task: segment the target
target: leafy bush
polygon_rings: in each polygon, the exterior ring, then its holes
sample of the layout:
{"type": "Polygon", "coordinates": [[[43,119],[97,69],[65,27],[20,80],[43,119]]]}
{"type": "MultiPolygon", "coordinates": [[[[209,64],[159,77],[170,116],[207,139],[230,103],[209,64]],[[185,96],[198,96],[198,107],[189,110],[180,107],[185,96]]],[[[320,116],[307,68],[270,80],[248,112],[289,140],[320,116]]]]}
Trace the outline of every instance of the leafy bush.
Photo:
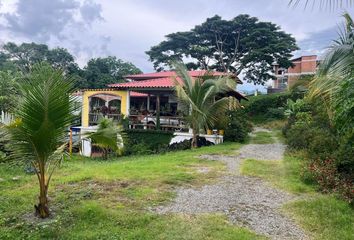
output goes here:
{"type": "Polygon", "coordinates": [[[320,191],[339,194],[342,198],[351,203],[353,202],[354,192],[353,194],[354,146],[354,136],[353,131],[348,131],[344,134],[339,132],[336,128],[331,125],[325,107],[317,102],[312,102],[311,106],[303,101],[292,102],[292,106],[288,108],[288,122],[283,132],[286,137],[286,141],[290,149],[304,150],[306,154],[305,161],[305,167],[302,173],[302,179],[306,182],[314,182],[318,184],[320,191]]]}
{"type": "Polygon", "coordinates": [[[125,155],[140,154],[147,154],[165,152],[168,147],[170,141],[173,136],[173,132],[162,131],[156,130],[132,129],[125,129],[125,155]]]}
{"type": "Polygon", "coordinates": [[[261,95],[253,97],[251,97],[249,102],[245,103],[246,111],[250,116],[261,116],[259,115],[265,116],[269,111],[269,109],[276,109],[281,108],[286,106],[287,100],[291,97],[290,93],[278,93],[280,94],[261,95]]]}
{"type": "Polygon", "coordinates": [[[329,129],[318,128],[314,128],[310,130],[309,131],[312,136],[307,149],[310,158],[316,158],[321,159],[332,158],[334,154],[338,147],[336,136],[329,131],[329,129]]]}
{"type": "Polygon", "coordinates": [[[309,166],[310,171],[313,173],[314,178],[318,184],[321,191],[327,193],[331,193],[331,192],[339,194],[343,198],[351,204],[353,204],[354,196],[354,191],[353,193],[354,185],[352,179],[344,178],[338,172],[336,164],[336,160],[329,158],[325,160],[318,159],[314,160],[309,166]]]}
{"type": "Polygon", "coordinates": [[[284,113],[284,109],[283,107],[280,107],[276,108],[269,108],[266,114],[265,115],[266,118],[271,119],[276,119],[274,120],[280,119],[284,119],[285,115],[284,113]]]}
{"type": "Polygon", "coordinates": [[[354,130],[351,131],[353,132],[348,132],[347,135],[343,136],[339,144],[338,150],[335,152],[336,163],[338,170],[341,174],[347,176],[348,179],[354,179],[354,130]]]}
{"type": "Polygon", "coordinates": [[[248,120],[248,117],[243,110],[237,110],[235,111],[230,111],[226,114],[229,116],[229,122],[228,126],[225,131],[224,140],[226,141],[239,142],[243,142],[247,139],[248,135],[248,133],[252,130],[252,126],[248,120]]]}
{"type": "Polygon", "coordinates": [[[297,124],[293,126],[286,132],[286,142],[289,148],[291,149],[300,150],[307,149],[308,146],[311,141],[313,136],[307,124],[297,124]]]}

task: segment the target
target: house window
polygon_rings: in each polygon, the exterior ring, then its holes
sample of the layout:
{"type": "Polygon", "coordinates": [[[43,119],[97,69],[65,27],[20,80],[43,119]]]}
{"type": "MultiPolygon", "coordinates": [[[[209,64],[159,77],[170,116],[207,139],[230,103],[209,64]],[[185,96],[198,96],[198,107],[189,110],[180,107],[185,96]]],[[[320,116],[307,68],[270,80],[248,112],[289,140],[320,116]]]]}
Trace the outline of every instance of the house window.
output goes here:
{"type": "Polygon", "coordinates": [[[288,85],[288,77],[286,76],[282,77],[279,79],[279,88],[286,88],[288,85]]]}

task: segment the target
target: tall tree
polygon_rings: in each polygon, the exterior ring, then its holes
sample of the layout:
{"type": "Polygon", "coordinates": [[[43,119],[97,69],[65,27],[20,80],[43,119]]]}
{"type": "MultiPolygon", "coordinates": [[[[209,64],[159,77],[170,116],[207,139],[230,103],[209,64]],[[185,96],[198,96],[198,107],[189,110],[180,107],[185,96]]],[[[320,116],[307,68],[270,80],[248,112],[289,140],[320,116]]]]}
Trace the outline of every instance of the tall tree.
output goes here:
{"type": "Polygon", "coordinates": [[[0,111],[8,112],[12,112],[14,109],[18,101],[19,93],[18,87],[18,83],[17,79],[19,78],[19,74],[9,71],[0,71],[0,111]]]}
{"type": "MultiPolygon", "coordinates": [[[[33,65],[40,62],[45,61],[51,64],[55,68],[61,69],[65,71],[72,65],[75,64],[74,58],[67,50],[63,48],[59,48],[49,49],[47,45],[43,44],[31,43],[23,43],[19,45],[12,42],[8,42],[2,46],[1,52],[7,58],[4,60],[11,60],[13,64],[17,67],[23,72],[28,72],[33,65]]],[[[0,62],[1,64],[1,57],[0,62]]]]}
{"type": "Polygon", "coordinates": [[[126,62],[113,56],[110,56],[105,58],[96,58],[89,60],[86,67],[84,69],[84,76],[87,82],[87,87],[92,88],[103,88],[107,87],[107,84],[115,83],[119,82],[123,82],[123,77],[130,74],[138,74],[143,72],[130,62],[126,62]]]}
{"type": "Polygon", "coordinates": [[[205,129],[215,124],[220,117],[224,115],[229,106],[229,97],[224,97],[220,98],[219,96],[235,88],[235,81],[229,78],[225,78],[213,79],[207,75],[200,78],[193,79],[188,73],[184,65],[182,64],[174,64],[177,74],[181,81],[176,81],[175,84],[176,95],[179,101],[184,114],[184,118],[188,122],[193,134],[191,146],[193,147],[197,147],[197,139],[201,129],[205,129]]]}
{"type": "Polygon", "coordinates": [[[22,98],[15,114],[17,119],[14,123],[4,128],[5,132],[5,136],[9,142],[9,149],[12,154],[12,160],[21,161],[32,165],[38,178],[39,186],[39,203],[35,206],[36,212],[40,217],[45,218],[49,216],[48,199],[48,191],[50,180],[55,169],[63,158],[63,152],[66,145],[66,131],[72,119],[71,114],[74,109],[73,99],[70,98],[70,93],[72,89],[72,81],[65,76],[62,71],[53,69],[49,64],[40,64],[33,67],[30,74],[19,85],[22,94],[22,98]]]}
{"type": "Polygon", "coordinates": [[[282,67],[288,67],[292,65],[288,58],[292,57],[291,52],[298,49],[295,39],[291,35],[281,31],[280,27],[270,22],[261,22],[257,18],[246,15],[240,15],[230,20],[223,20],[220,16],[216,16],[209,18],[203,23],[186,32],[179,32],[170,34],[166,36],[166,40],[157,45],[152,47],[147,53],[153,63],[156,70],[160,71],[167,67],[171,67],[172,61],[189,61],[186,64],[189,69],[214,69],[226,72],[232,72],[237,74],[244,72],[246,81],[258,84],[263,84],[274,76],[270,73],[273,69],[272,65],[275,61],[282,67]]]}

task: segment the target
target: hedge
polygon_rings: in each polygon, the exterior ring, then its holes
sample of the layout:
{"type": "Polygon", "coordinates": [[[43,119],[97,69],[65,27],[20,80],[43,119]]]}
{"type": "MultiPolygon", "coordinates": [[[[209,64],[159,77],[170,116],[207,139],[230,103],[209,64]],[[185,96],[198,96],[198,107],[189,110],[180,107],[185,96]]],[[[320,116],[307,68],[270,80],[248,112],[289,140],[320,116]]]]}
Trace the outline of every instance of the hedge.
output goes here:
{"type": "Polygon", "coordinates": [[[173,132],[157,130],[133,129],[127,129],[123,132],[125,132],[125,155],[138,154],[149,154],[161,152],[166,151],[171,140],[173,136],[173,132]]]}

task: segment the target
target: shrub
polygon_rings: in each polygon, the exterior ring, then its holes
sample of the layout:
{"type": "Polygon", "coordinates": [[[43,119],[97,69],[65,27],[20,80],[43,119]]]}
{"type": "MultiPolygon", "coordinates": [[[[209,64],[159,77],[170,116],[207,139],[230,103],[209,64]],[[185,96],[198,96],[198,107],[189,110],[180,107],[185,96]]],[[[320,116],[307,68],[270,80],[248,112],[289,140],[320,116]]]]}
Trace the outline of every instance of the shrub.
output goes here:
{"type": "Polygon", "coordinates": [[[173,136],[173,132],[162,131],[156,130],[132,129],[125,129],[125,155],[140,154],[147,154],[165,152],[167,149],[170,141],[173,136]]]}
{"type": "Polygon", "coordinates": [[[287,144],[290,149],[300,150],[307,149],[311,140],[313,136],[309,127],[307,124],[297,124],[293,126],[286,132],[286,142],[287,144]]]}
{"type": "Polygon", "coordinates": [[[274,120],[280,119],[284,119],[285,115],[284,114],[284,107],[279,107],[277,108],[269,108],[266,114],[265,115],[266,118],[271,119],[276,119],[274,120]]]}
{"type": "Polygon", "coordinates": [[[281,108],[286,106],[287,101],[290,97],[290,93],[281,93],[279,94],[261,95],[259,96],[251,97],[249,102],[245,104],[246,108],[245,108],[247,113],[251,116],[257,116],[262,115],[264,116],[269,110],[270,109],[276,109],[281,108]]]}
{"type": "Polygon", "coordinates": [[[338,149],[335,154],[336,162],[337,167],[339,172],[344,175],[349,179],[354,179],[354,130],[352,134],[349,132],[346,136],[342,136],[341,140],[340,140],[338,149]]]}
{"type": "Polygon", "coordinates": [[[334,154],[335,151],[337,150],[338,146],[335,135],[334,135],[327,129],[314,129],[310,130],[311,137],[311,141],[309,143],[308,149],[308,153],[310,158],[317,158],[321,159],[332,158],[334,154]]]}
{"type": "Polygon", "coordinates": [[[230,111],[226,114],[229,116],[229,122],[228,126],[225,131],[224,140],[226,141],[239,142],[243,142],[247,139],[248,135],[248,133],[252,130],[252,126],[248,120],[248,117],[243,110],[237,110],[235,111],[230,111]]]}
{"type": "Polygon", "coordinates": [[[337,169],[336,162],[334,159],[329,158],[324,160],[318,159],[314,160],[309,166],[310,171],[312,172],[315,180],[318,184],[321,191],[327,193],[331,193],[331,192],[339,194],[343,199],[347,201],[351,204],[353,204],[354,196],[354,190],[353,192],[354,187],[353,180],[344,177],[339,173],[337,169]]]}

